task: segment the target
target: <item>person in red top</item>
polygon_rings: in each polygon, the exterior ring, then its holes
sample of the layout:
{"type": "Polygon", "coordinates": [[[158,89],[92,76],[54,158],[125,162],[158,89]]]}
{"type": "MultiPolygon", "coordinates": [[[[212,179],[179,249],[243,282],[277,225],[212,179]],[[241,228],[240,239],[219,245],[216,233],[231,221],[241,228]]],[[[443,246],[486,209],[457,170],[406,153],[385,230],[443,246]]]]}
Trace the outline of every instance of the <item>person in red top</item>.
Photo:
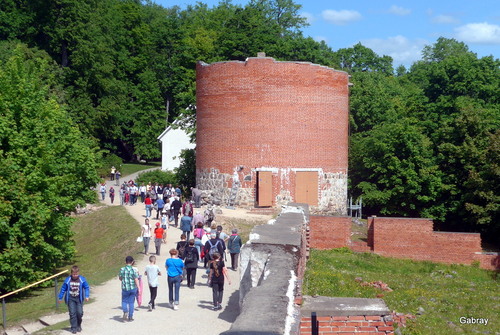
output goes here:
{"type": "Polygon", "coordinates": [[[146,209],[146,218],[147,218],[151,217],[152,199],[151,200],[150,196],[149,192],[148,192],[144,201],[144,202],[146,209]]]}
{"type": "Polygon", "coordinates": [[[160,251],[161,245],[163,240],[164,230],[160,225],[160,222],[157,222],[155,226],[157,227],[154,230],[155,239],[156,255],[159,256],[160,256],[160,251]]]}

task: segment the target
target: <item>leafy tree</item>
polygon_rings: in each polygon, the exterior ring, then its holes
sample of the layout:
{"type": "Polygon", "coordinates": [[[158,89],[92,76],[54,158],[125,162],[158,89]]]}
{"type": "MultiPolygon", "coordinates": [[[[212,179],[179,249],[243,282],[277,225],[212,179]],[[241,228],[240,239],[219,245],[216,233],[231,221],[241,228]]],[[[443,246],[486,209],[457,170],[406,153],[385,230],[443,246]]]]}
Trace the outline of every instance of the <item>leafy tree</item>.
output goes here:
{"type": "Polygon", "coordinates": [[[391,216],[429,217],[438,218],[442,215],[442,205],[434,203],[441,194],[441,174],[433,156],[432,143],[423,133],[414,120],[406,118],[398,121],[384,123],[367,132],[356,134],[351,138],[350,177],[352,182],[355,186],[354,193],[363,196],[363,200],[370,212],[391,216]]]}
{"type": "Polygon", "coordinates": [[[186,194],[186,192],[190,187],[194,187],[196,184],[196,158],[195,149],[186,149],[181,151],[180,158],[180,164],[179,168],[175,169],[176,174],[178,183],[184,188],[183,194],[186,194]]]}
{"type": "Polygon", "coordinates": [[[53,92],[53,74],[57,69],[47,56],[43,57],[22,45],[17,45],[5,59],[0,60],[0,195],[0,292],[13,290],[51,273],[65,261],[69,260],[74,252],[71,229],[72,220],[68,215],[76,206],[95,200],[95,193],[91,188],[97,183],[95,156],[91,143],[84,139],[64,109],[58,104],[53,92]]]}
{"type": "Polygon", "coordinates": [[[374,51],[364,46],[360,42],[351,48],[346,48],[340,49],[336,52],[336,56],[340,69],[341,69],[350,73],[359,72],[375,72],[373,71],[384,73],[387,75],[392,75],[393,71],[392,62],[392,58],[385,55],[381,57],[377,55],[374,51]]]}

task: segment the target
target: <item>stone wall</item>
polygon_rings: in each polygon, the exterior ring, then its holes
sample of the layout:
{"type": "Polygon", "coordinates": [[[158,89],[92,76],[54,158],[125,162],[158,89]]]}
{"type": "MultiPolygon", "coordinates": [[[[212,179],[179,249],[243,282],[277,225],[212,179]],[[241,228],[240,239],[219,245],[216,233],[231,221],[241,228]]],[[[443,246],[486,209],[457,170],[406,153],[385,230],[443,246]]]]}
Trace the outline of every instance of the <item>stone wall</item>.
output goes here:
{"type": "Polygon", "coordinates": [[[223,333],[224,335],[261,334],[299,334],[300,312],[299,305],[295,303],[296,296],[300,290],[300,278],[305,268],[306,247],[304,243],[306,217],[302,206],[287,206],[276,220],[272,220],[268,224],[255,227],[250,236],[250,241],[242,247],[240,258],[240,314],[231,326],[230,330],[223,333]]]}
{"type": "MultiPolygon", "coordinates": [[[[232,205],[243,207],[254,207],[256,204],[255,198],[256,194],[258,169],[237,171],[239,167],[235,167],[232,174],[226,173],[222,173],[216,168],[197,170],[196,179],[197,186],[203,193],[203,202],[218,205],[228,205],[231,194],[231,190],[234,184],[238,183],[238,190],[236,196],[232,205]]],[[[311,206],[310,211],[315,214],[344,215],[347,213],[347,174],[343,173],[323,173],[322,169],[316,169],[318,173],[318,206],[311,206]]],[[[295,171],[291,168],[269,168],[268,170],[273,172],[273,206],[277,207],[284,206],[295,201],[295,171]]]]}

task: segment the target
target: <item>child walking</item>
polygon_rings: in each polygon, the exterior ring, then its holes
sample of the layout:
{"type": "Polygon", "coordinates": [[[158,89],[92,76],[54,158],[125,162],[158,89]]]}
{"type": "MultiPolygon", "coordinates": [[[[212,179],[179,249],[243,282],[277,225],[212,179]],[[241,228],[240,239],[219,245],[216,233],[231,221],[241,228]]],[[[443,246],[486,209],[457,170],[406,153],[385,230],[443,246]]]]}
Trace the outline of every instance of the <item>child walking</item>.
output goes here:
{"type": "Polygon", "coordinates": [[[213,303],[214,305],[213,310],[216,311],[222,309],[221,303],[222,303],[224,284],[224,278],[226,278],[230,286],[231,282],[229,276],[228,278],[227,270],[219,252],[212,255],[212,260],[210,264],[209,282],[212,288],[213,298],[213,303]]]}
{"type": "Polygon", "coordinates": [[[158,276],[162,276],[159,268],[156,264],[156,257],[152,255],[149,258],[150,264],[146,267],[145,274],[147,276],[150,293],[150,300],[148,304],[148,311],[152,311],[155,307],[155,300],[157,296],[158,280],[158,276]]]}

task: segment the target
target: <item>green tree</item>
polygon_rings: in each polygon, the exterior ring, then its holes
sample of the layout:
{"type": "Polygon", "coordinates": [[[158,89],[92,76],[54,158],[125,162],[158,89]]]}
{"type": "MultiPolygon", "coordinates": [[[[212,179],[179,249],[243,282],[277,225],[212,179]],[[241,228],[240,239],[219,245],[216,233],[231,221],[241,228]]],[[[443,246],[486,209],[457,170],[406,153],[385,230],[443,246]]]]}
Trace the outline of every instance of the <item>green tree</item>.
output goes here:
{"type": "Polygon", "coordinates": [[[385,55],[381,57],[377,55],[374,51],[364,46],[360,42],[351,48],[347,48],[339,49],[336,53],[337,61],[340,69],[350,73],[359,72],[366,72],[364,71],[372,72],[374,71],[384,73],[387,75],[393,75],[392,57],[385,55]]]}
{"type": "Polygon", "coordinates": [[[68,215],[76,206],[95,199],[95,193],[91,188],[97,183],[96,160],[91,143],[85,140],[64,109],[58,104],[53,92],[53,74],[57,69],[47,56],[37,58],[38,53],[33,51],[22,45],[18,45],[6,59],[0,60],[0,154],[1,158],[0,169],[0,292],[10,291],[49,274],[72,257],[74,251],[71,230],[72,219],[68,215]]]}
{"type": "Polygon", "coordinates": [[[381,124],[366,132],[357,134],[351,137],[350,174],[351,181],[354,186],[354,195],[363,195],[363,200],[369,212],[390,216],[428,217],[442,219],[443,212],[442,205],[434,203],[441,194],[441,181],[442,175],[433,156],[433,149],[431,141],[425,136],[414,120],[406,118],[400,120],[381,124]]]}

